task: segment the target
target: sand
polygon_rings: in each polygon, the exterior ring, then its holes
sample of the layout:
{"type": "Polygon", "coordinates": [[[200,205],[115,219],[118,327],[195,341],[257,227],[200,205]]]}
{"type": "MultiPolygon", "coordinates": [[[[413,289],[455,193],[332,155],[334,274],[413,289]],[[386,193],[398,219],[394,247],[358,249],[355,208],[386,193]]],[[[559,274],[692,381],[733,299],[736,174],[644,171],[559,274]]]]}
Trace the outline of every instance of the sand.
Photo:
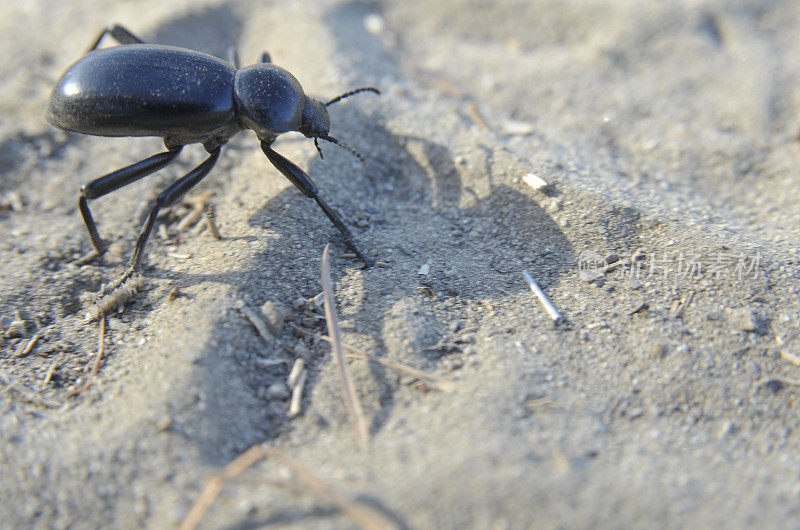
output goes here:
{"type": "MultiPolygon", "coordinates": [[[[400,528],[795,527],[800,516],[800,356],[798,131],[800,92],[800,4],[790,1],[622,1],[278,2],[150,1],[69,3],[33,0],[2,5],[0,85],[0,526],[11,528],[169,528],[181,523],[209,478],[253,444],[266,443],[294,459],[345,498],[367,502],[400,528]],[[253,133],[242,133],[227,144],[213,173],[186,198],[213,204],[222,240],[177,226],[189,207],[180,204],[163,215],[147,249],[141,290],[123,310],[109,315],[96,374],[99,324],[83,322],[87,298],[123,271],[149,200],[205,157],[201,147],[187,147],[173,166],[90,204],[111,250],[102,260],[81,261],[92,248],[75,205],[81,184],[162,150],[158,138],[99,138],[57,131],[43,119],[54,82],[109,23],[122,23],[149,42],[187,47],[224,57],[233,46],[248,65],[265,49],[313,95],[326,99],[357,86],[376,85],[383,95],[361,94],[331,107],[332,133],[365,155],[366,167],[344,150],[323,142],[324,161],[301,134],[282,135],[274,148],[306,169],[379,266],[364,271],[323,214],[267,162],[253,133]],[[366,450],[358,446],[347,416],[321,310],[312,299],[321,292],[320,259],[330,241],[333,280],[344,343],[447,379],[459,390],[445,393],[413,377],[365,360],[348,360],[372,438],[366,450]],[[306,380],[298,415],[291,417],[287,377],[297,358],[305,360],[306,380]],[[287,316],[267,341],[245,316],[244,305],[258,314],[268,301],[267,317],[287,316]],[[554,323],[522,276],[527,270],[564,318],[554,323]]],[[[348,528],[357,523],[329,502],[274,484],[289,477],[282,463],[268,457],[226,485],[201,522],[201,528],[348,528]]]]}

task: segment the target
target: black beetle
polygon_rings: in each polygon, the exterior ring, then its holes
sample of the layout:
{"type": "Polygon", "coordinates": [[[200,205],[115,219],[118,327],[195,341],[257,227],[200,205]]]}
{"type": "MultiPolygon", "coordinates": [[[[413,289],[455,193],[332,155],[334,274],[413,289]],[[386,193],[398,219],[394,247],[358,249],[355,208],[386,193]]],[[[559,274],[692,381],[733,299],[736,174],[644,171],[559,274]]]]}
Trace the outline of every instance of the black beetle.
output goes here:
{"type": "Polygon", "coordinates": [[[365,91],[380,93],[375,87],[365,87],[353,90],[324,103],[306,96],[299,82],[287,71],[271,63],[266,52],[257,64],[240,69],[234,52],[229,62],[200,52],[176,47],[146,44],[122,26],[116,25],[101,32],[88,54],[76,62],[62,75],[52,93],[47,110],[47,119],[51,124],[64,130],[99,136],[156,136],[164,139],[165,151],[96,179],[80,188],[79,208],[94,247],[101,256],[106,250],[86,201],[101,197],[165,167],[176,158],[184,145],[201,142],[210,156],[159,195],[143,226],[127,269],[121,278],[106,287],[104,292],[118,287],[137,270],[159,210],[172,205],[209,173],[216,162],[222,145],[243,129],[254,130],[269,161],[307,197],[313,198],[344,237],[346,243],[369,268],[373,262],[357,248],[351,233],[338,216],[319,195],[315,184],[303,170],[273,150],[270,146],[281,133],[298,131],[314,141],[320,155],[318,139],[336,143],[364,161],[356,151],[330,135],[330,119],[326,107],[346,97],[365,91]],[[96,50],[106,34],[116,39],[122,46],[96,50]]]}

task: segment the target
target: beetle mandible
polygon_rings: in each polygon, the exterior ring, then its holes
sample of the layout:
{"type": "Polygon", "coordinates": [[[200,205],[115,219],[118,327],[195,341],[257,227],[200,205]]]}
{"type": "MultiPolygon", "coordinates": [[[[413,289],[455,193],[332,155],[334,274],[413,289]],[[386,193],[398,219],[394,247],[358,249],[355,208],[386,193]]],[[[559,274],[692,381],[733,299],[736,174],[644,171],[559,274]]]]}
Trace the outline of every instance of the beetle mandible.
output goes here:
{"type": "Polygon", "coordinates": [[[307,197],[312,198],[341,233],[346,243],[368,267],[373,263],[357,246],[351,233],[334,210],[320,197],[316,185],[302,169],[272,149],[271,145],[280,134],[296,130],[313,140],[320,155],[319,138],[334,143],[348,150],[363,162],[362,157],[353,149],[330,135],[330,120],[327,107],[349,96],[366,91],[380,93],[375,87],[364,87],[349,91],[325,103],[306,96],[300,84],[292,74],[272,62],[265,52],[257,64],[240,69],[234,52],[227,61],[199,52],[176,47],[147,44],[122,26],[115,25],[101,32],[86,56],[80,59],[61,76],[49,100],[47,119],[53,125],[64,130],[99,136],[154,136],[164,138],[165,151],[91,181],[81,188],[78,205],[95,251],[101,256],[106,250],[88,206],[88,201],[101,197],[165,167],[177,157],[185,144],[200,143],[209,154],[208,158],[158,195],[141,230],[127,268],[121,278],[104,287],[104,293],[117,288],[137,270],[160,209],[171,206],[207,175],[216,163],[221,148],[232,136],[245,129],[253,129],[269,161],[307,197]],[[105,35],[113,36],[122,46],[97,49],[105,35]]]}

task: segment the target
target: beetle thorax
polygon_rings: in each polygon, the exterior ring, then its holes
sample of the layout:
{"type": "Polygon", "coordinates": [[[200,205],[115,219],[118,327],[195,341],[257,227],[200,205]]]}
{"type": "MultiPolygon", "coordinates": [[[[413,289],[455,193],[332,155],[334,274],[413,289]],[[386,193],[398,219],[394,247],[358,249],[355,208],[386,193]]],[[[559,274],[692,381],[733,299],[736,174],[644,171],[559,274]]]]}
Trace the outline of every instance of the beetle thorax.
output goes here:
{"type": "Polygon", "coordinates": [[[235,75],[234,86],[234,97],[238,118],[244,127],[254,130],[260,139],[270,141],[282,133],[293,131],[299,131],[305,122],[307,99],[300,84],[288,71],[273,64],[261,63],[238,70],[235,75]]]}

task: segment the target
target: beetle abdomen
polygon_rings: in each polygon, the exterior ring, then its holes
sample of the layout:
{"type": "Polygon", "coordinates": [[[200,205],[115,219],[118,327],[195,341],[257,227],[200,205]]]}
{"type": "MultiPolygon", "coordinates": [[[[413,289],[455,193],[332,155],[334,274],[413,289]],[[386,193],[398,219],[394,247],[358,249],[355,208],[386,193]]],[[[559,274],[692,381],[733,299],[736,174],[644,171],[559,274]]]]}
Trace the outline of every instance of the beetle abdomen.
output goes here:
{"type": "Polygon", "coordinates": [[[181,140],[185,143],[205,140],[215,132],[234,127],[235,117],[233,90],[234,67],[228,63],[209,55],[173,47],[150,45],[125,45],[92,52],[78,61],[62,75],[51,96],[48,108],[48,122],[62,129],[98,136],[156,136],[181,140]]]}

